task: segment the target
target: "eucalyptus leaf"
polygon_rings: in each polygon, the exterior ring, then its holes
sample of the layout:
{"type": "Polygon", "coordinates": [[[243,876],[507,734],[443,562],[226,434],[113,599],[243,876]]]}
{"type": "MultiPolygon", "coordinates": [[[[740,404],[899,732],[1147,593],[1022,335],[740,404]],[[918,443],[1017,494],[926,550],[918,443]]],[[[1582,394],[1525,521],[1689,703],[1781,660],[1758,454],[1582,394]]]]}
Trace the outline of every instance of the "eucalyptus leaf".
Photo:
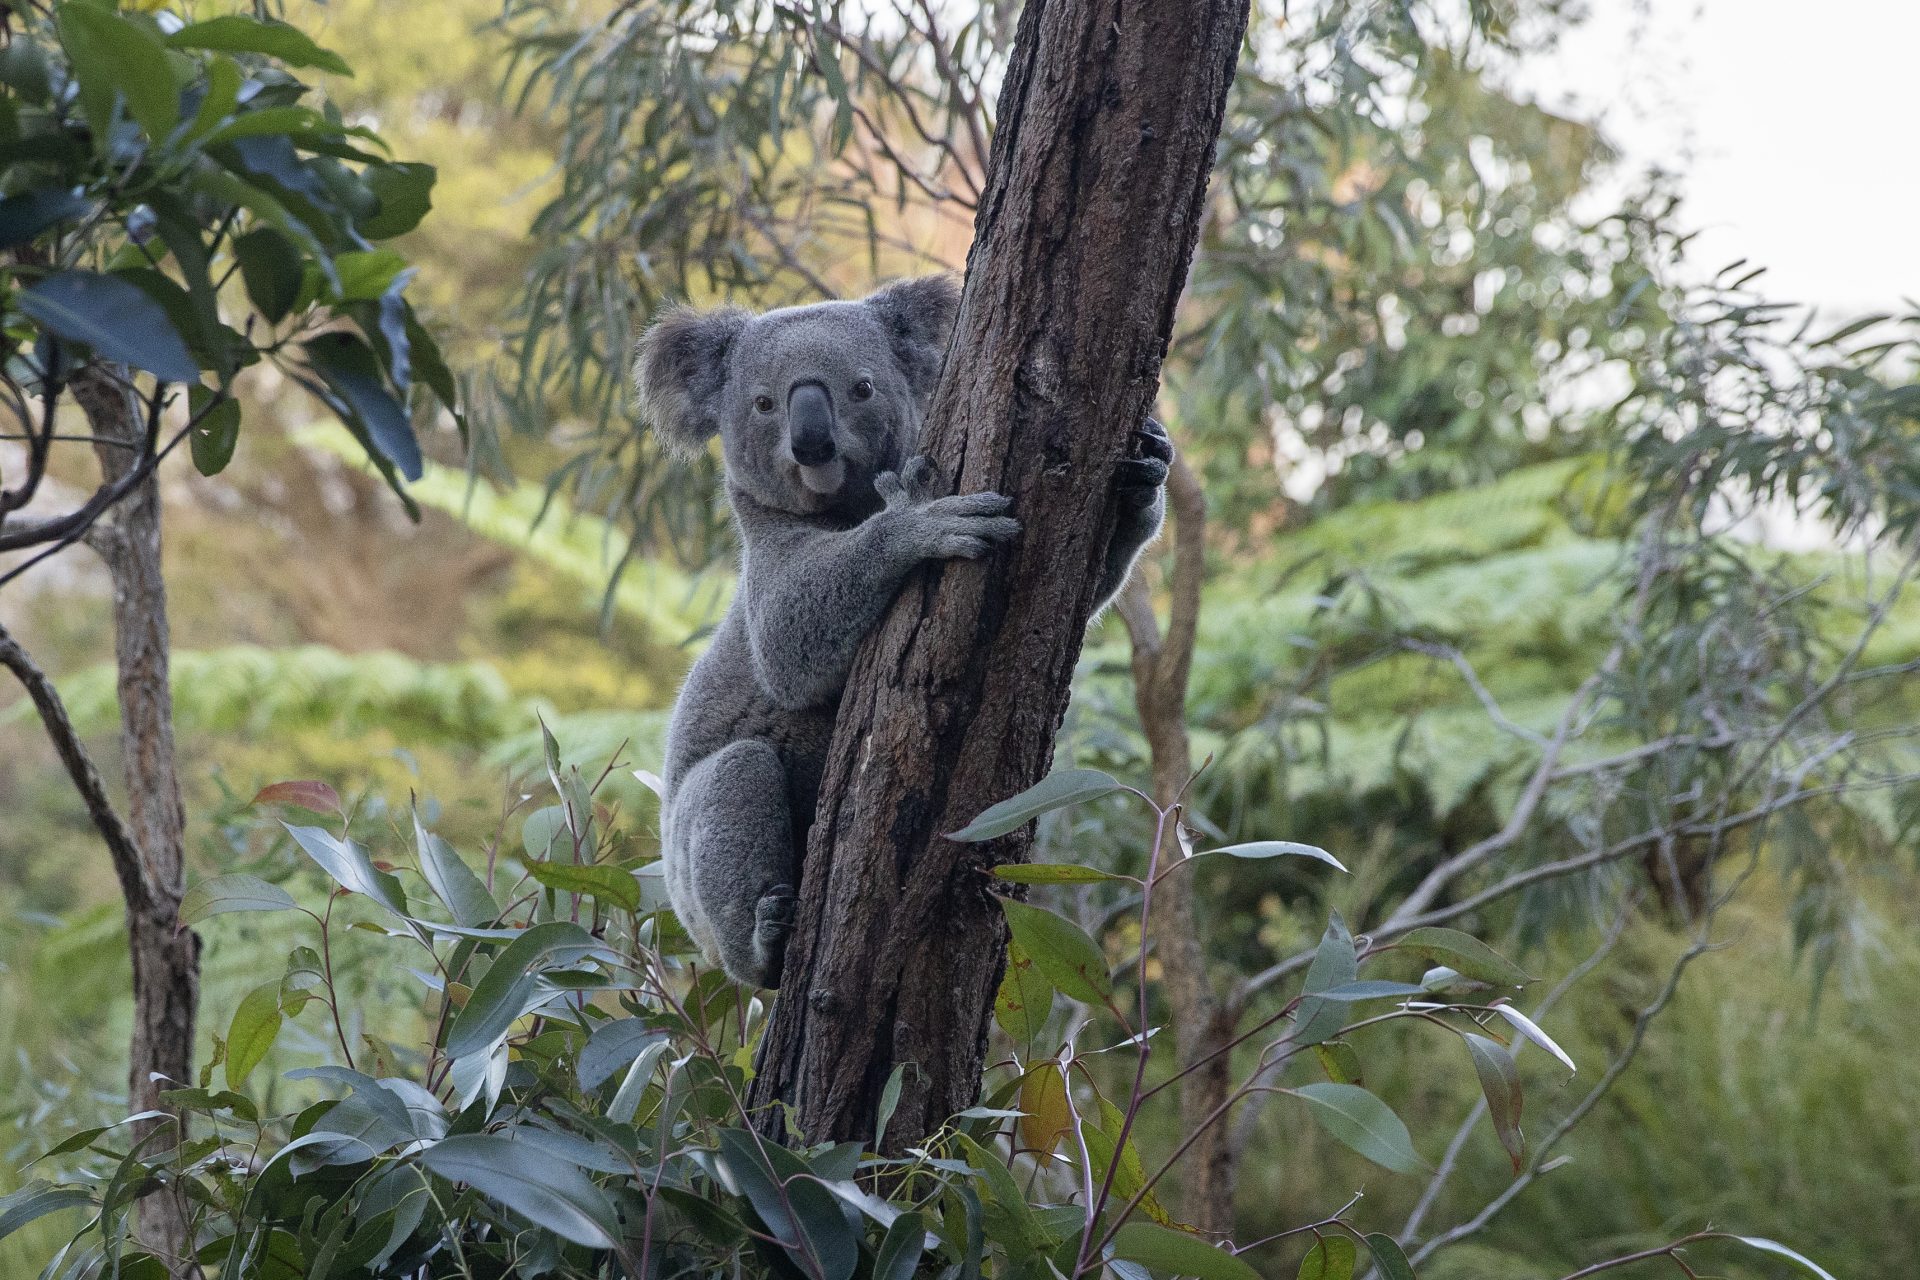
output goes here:
{"type": "Polygon", "coordinates": [[[1122,789],[1118,781],[1101,771],[1088,769],[1067,769],[1050,774],[1032,787],[985,810],[964,828],[949,835],[949,839],[965,842],[981,841],[1008,834],[1046,812],[1112,794],[1122,789]]]}

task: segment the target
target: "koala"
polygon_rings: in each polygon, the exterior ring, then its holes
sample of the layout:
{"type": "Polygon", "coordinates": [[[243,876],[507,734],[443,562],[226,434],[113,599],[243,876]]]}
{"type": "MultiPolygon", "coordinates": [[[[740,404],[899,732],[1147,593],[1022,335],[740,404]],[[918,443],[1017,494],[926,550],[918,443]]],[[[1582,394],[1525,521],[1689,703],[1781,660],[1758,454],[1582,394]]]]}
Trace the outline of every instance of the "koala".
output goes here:
{"type": "MultiPolygon", "coordinates": [[[[876,626],[913,569],[927,560],[983,557],[1019,532],[1002,494],[941,494],[931,461],[917,452],[922,422],[937,383],[958,304],[958,288],[949,276],[899,280],[860,301],[836,301],[753,314],[738,308],[669,310],[641,338],[635,372],[642,413],[669,449],[697,454],[716,433],[723,447],[725,484],[743,550],[737,595],[675,701],[665,747],[664,876],[674,910],[703,951],[737,981],[776,987],[793,921],[799,870],[842,691],[859,643],[876,626]]],[[[1120,515],[1099,586],[1102,606],[1119,591],[1141,550],[1160,530],[1171,447],[1161,426],[1148,418],[1114,479],[1120,515]]]]}

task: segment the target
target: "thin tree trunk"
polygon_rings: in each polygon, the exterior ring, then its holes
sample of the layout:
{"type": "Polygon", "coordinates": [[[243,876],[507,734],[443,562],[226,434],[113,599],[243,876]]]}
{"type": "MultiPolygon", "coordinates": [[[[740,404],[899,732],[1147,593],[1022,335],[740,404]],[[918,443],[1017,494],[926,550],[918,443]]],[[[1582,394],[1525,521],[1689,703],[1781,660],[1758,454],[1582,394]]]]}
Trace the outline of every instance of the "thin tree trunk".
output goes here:
{"type": "MultiPolygon", "coordinates": [[[[177,927],[184,886],[184,810],[175,766],[166,590],[161,571],[161,504],[156,479],[150,476],[123,497],[110,518],[90,531],[86,539],[105,561],[112,583],[123,767],[128,798],[126,824],[139,858],[138,890],[124,893],[133,979],[134,1021],[129,1058],[129,1104],[134,1111],[167,1110],[158,1097],[165,1090],[191,1086],[201,943],[196,933],[177,927]]],[[[109,442],[95,446],[106,483],[113,483],[138,461],[147,432],[137,401],[97,369],[77,377],[72,387],[96,434],[109,442]]],[[[141,1200],[141,1239],[180,1276],[192,1274],[185,1201],[168,1188],[141,1200]]],[[[175,1112],[180,1129],[153,1142],[167,1144],[183,1140],[185,1119],[175,1112]]],[[[136,1128],[136,1137],[145,1137],[160,1120],[136,1128]]]]}
{"type": "Polygon", "coordinates": [[[802,879],[798,922],[754,1087],[755,1102],[789,1101],[808,1140],[871,1138],[880,1093],[896,1065],[913,1064],[886,1136],[889,1148],[922,1138],[977,1095],[991,1003],[1004,964],[1004,922],[984,873],[995,862],[1024,857],[1030,831],[977,847],[939,838],[1046,773],[1113,520],[1110,478],[1150,404],[1198,230],[1217,131],[1248,15],[1246,0],[1029,0],[1018,28],[953,344],[927,426],[925,447],[962,491],[1008,492],[1025,529],[1014,547],[986,566],[936,565],[911,582],[855,665],[840,714],[802,879]]]}

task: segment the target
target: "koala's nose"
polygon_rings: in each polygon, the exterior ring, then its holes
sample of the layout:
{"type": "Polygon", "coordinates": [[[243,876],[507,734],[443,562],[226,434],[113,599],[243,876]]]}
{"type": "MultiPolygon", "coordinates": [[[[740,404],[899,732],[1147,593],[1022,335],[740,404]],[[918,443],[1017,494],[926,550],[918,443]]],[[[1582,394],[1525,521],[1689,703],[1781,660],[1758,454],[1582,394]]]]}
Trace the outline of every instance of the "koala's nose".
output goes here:
{"type": "Polygon", "coordinates": [[[824,386],[817,382],[804,382],[793,386],[788,401],[788,426],[793,457],[802,466],[819,466],[833,460],[836,451],[833,434],[834,416],[831,400],[824,386]]]}

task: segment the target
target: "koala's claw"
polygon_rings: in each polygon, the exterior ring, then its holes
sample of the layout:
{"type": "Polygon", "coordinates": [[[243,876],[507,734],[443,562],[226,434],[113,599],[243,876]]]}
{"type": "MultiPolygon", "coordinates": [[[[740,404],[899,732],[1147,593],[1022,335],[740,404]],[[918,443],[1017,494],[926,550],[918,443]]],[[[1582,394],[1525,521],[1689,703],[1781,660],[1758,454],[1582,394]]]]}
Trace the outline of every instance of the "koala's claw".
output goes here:
{"type": "Polygon", "coordinates": [[[1165,464],[1170,464],[1174,456],[1174,447],[1163,426],[1152,418],[1147,418],[1142,427],[1133,433],[1132,442],[1133,451],[1142,459],[1156,459],[1165,464]]]}
{"type": "Polygon", "coordinates": [[[1167,480],[1174,453],[1173,446],[1163,427],[1152,418],[1148,418],[1141,429],[1134,432],[1132,438],[1132,456],[1118,463],[1115,469],[1113,482],[1121,502],[1130,507],[1143,509],[1152,505],[1167,480]]]}
{"type": "Polygon", "coordinates": [[[796,897],[792,885],[780,884],[774,886],[761,896],[755,906],[755,924],[753,938],[753,956],[761,978],[761,986],[776,987],[783,966],[785,950],[794,926],[796,897]]]}

